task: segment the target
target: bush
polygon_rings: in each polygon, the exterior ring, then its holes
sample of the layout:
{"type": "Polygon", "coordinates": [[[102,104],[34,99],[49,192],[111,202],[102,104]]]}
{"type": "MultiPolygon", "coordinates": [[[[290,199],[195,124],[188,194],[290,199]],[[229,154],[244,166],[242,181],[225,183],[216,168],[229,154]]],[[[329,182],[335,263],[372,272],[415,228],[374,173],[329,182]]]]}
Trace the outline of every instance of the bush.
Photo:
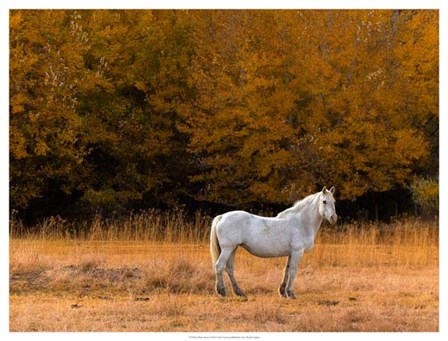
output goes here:
{"type": "Polygon", "coordinates": [[[418,206],[421,211],[420,213],[424,215],[438,215],[439,205],[439,187],[438,180],[434,178],[427,178],[417,177],[412,181],[411,186],[411,190],[413,198],[414,203],[418,206]]]}

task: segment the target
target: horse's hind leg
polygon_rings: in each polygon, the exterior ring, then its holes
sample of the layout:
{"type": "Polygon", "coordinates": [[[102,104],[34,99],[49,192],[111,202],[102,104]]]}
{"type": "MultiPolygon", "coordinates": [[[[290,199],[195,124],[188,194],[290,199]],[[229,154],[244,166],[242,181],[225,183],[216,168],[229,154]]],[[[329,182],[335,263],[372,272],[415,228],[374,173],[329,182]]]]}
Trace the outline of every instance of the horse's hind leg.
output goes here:
{"type": "Polygon", "coordinates": [[[217,293],[222,296],[226,296],[226,291],[223,279],[223,270],[225,269],[226,265],[226,264],[234,249],[230,248],[223,248],[221,251],[220,255],[215,265],[216,282],[216,286],[215,288],[217,293]]]}
{"type": "Polygon", "coordinates": [[[235,295],[243,297],[247,297],[246,295],[238,285],[235,279],[234,274],[234,260],[236,252],[236,247],[231,254],[226,264],[226,270],[230,279],[233,291],[235,295]]]}

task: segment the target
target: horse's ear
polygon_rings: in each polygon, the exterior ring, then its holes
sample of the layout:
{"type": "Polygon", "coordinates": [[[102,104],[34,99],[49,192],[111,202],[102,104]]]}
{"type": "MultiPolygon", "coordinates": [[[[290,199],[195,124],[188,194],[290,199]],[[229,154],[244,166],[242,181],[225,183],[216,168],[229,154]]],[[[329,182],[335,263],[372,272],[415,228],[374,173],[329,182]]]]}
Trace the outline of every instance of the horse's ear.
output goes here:
{"type": "Polygon", "coordinates": [[[325,185],[322,190],[322,194],[323,192],[325,194],[327,190],[325,185]]]}
{"type": "Polygon", "coordinates": [[[335,187],[333,185],[330,190],[330,191],[333,195],[335,191],[335,187]]]}

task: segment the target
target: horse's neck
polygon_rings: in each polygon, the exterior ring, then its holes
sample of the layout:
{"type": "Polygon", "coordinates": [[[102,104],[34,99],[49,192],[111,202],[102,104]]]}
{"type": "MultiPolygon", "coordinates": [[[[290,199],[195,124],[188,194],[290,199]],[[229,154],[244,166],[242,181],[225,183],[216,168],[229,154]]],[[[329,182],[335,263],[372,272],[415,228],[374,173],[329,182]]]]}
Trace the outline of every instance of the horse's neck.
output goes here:
{"type": "Polygon", "coordinates": [[[305,230],[310,237],[314,238],[318,230],[322,223],[323,219],[319,214],[318,203],[318,194],[316,194],[307,198],[290,208],[278,214],[277,217],[282,218],[289,218],[298,219],[300,228],[305,230]]]}
{"type": "Polygon", "coordinates": [[[313,206],[310,210],[304,211],[298,216],[298,218],[300,222],[299,224],[304,231],[306,231],[306,234],[314,240],[315,237],[322,223],[323,219],[321,215],[319,214],[318,207],[317,205],[313,205],[313,206]]]}
{"type": "Polygon", "coordinates": [[[295,203],[293,206],[281,212],[276,216],[279,218],[287,218],[291,216],[295,216],[304,211],[310,210],[314,205],[315,207],[318,199],[318,194],[313,194],[315,195],[311,195],[300,201],[295,203]]]}

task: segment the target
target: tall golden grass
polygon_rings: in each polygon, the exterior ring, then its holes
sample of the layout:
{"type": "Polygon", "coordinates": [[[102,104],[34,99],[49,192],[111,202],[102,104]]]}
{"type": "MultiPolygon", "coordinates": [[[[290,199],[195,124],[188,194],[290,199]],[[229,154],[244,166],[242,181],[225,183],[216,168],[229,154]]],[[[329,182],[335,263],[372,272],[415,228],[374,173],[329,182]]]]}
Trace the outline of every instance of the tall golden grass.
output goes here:
{"type": "MultiPolygon", "coordinates": [[[[347,265],[372,265],[376,264],[421,266],[438,264],[438,222],[412,218],[408,218],[395,221],[389,224],[370,222],[348,223],[335,226],[324,223],[316,237],[314,250],[311,254],[311,258],[318,264],[347,265]]],[[[193,217],[188,217],[185,212],[179,210],[167,212],[156,210],[149,210],[144,212],[134,213],[125,218],[119,219],[103,219],[100,215],[91,220],[78,223],[70,222],[57,216],[48,218],[26,230],[21,221],[12,216],[10,227],[10,239],[58,241],[76,240],[86,242],[91,241],[128,242],[137,241],[161,244],[195,245],[203,245],[208,243],[210,227],[212,217],[198,211],[193,217]]]]}
{"type": "Polygon", "coordinates": [[[48,217],[31,227],[25,227],[23,223],[13,215],[10,221],[10,238],[20,238],[54,240],[72,239],[87,240],[131,241],[133,240],[172,243],[197,243],[204,242],[208,237],[208,230],[211,223],[211,217],[199,211],[191,217],[181,210],[165,211],[152,209],[132,214],[123,218],[107,218],[97,215],[92,219],[80,222],[69,221],[57,216],[48,217]]]}

